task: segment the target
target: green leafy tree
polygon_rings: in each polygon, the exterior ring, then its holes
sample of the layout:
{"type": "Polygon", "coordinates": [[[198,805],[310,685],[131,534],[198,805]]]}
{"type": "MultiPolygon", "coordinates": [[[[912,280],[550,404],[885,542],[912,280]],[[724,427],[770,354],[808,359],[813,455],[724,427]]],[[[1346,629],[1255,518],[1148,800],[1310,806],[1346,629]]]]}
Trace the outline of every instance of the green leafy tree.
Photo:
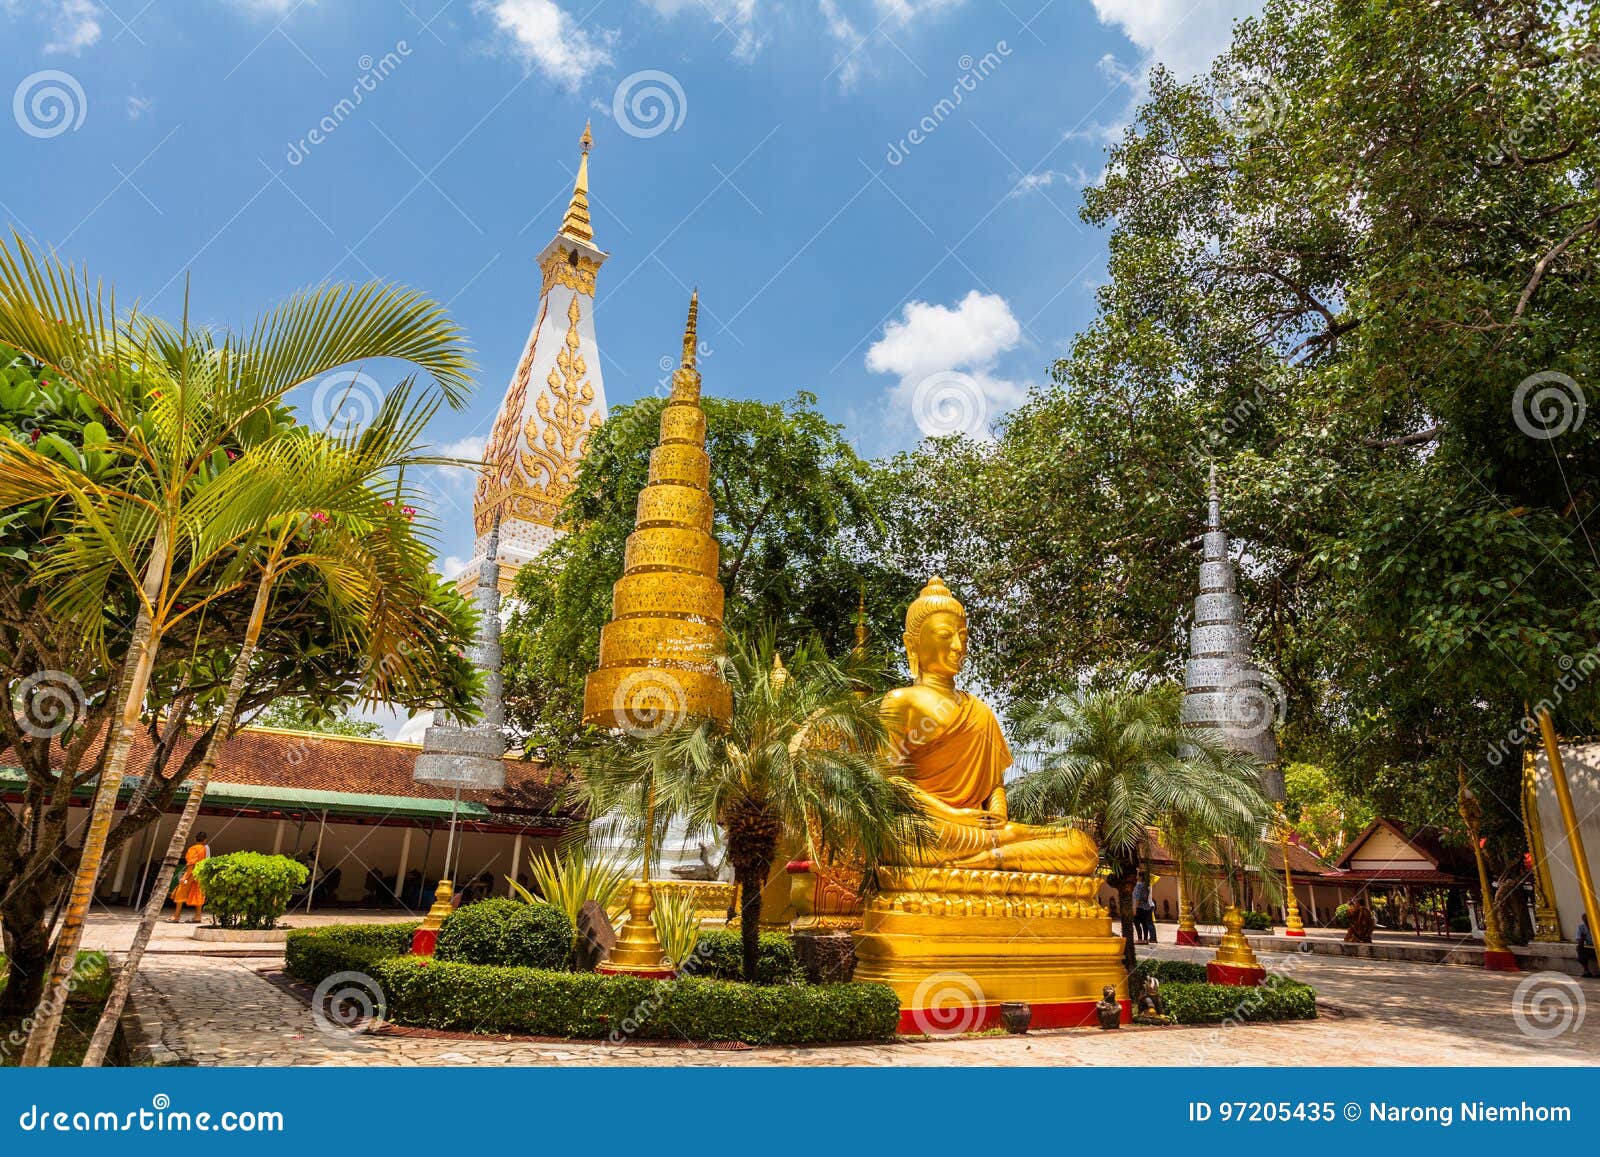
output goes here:
{"type": "MultiPolygon", "coordinates": [[[[58,620],[52,642],[76,651],[72,665],[22,674],[20,682],[85,666],[84,659],[121,667],[107,686],[103,752],[95,767],[93,800],[54,951],[46,993],[35,1013],[23,1063],[42,1064],[51,1053],[70,972],[113,825],[114,808],[169,636],[206,617],[215,603],[244,587],[248,564],[239,551],[281,507],[266,475],[251,468],[274,443],[287,390],[356,359],[392,355],[426,369],[453,399],[463,395],[467,362],[457,332],[437,307],[414,294],[383,286],[323,289],[291,298],[241,338],[168,324],[135,310],[119,313],[106,292],[77,270],[35,256],[21,240],[0,249],[0,339],[90,404],[95,418],[82,426],[82,446],[46,437],[0,439],[0,510],[20,520],[42,512],[52,532],[36,542],[25,568],[37,593],[34,609],[58,620]],[[132,619],[119,660],[110,646],[119,607],[132,619]]],[[[73,782],[64,774],[57,779],[59,799],[43,822],[60,839],[73,782]]],[[[59,733],[34,726],[25,737],[13,719],[6,726],[13,747],[59,733]]],[[[48,748],[29,761],[48,776],[48,748]]]]}
{"type": "MultiPolygon", "coordinates": [[[[837,653],[850,648],[858,600],[864,598],[874,638],[897,638],[898,618],[920,585],[901,571],[873,560],[882,536],[883,492],[839,430],[816,411],[813,396],[803,393],[783,405],[704,397],[715,512],[714,534],[721,548],[719,577],[725,589],[727,624],[734,632],[773,628],[785,648],[817,635],[837,653]]],[[[665,399],[648,398],[613,410],[594,436],[562,515],[569,531],[536,561],[520,569],[515,590],[519,602],[504,636],[508,708],[533,747],[560,754],[581,735],[583,680],[597,664],[599,631],[611,617],[611,588],[622,572],[625,541],[634,528],[637,495],[645,484],[665,399]]]]}
{"type": "Polygon", "coordinates": [[[1245,546],[1240,582],[1263,660],[1287,694],[1284,753],[1329,767],[1337,786],[1409,825],[1449,822],[1457,767],[1466,766],[1483,800],[1492,855],[1507,862],[1520,854],[1516,755],[1496,754],[1528,703],[1551,700],[1568,733],[1600,724],[1596,687],[1564,676],[1600,642],[1600,601],[1586,576],[1600,563],[1587,522],[1600,492],[1600,427],[1581,419],[1600,359],[1593,295],[1600,248],[1600,8],[1557,1],[1269,0],[1205,74],[1185,83],[1157,68],[1133,125],[1111,150],[1103,179],[1085,192],[1084,219],[1109,229],[1109,273],[1094,320],[1055,368],[1055,382],[1012,416],[995,447],[919,454],[901,465],[948,530],[955,565],[971,568],[970,587],[1002,601],[979,656],[991,681],[1014,669],[1029,693],[1086,678],[1104,685],[1178,672],[1208,465],[1221,465],[1229,528],[1245,546]]]}
{"type": "Polygon", "coordinates": [[[1219,744],[1215,739],[1180,723],[1181,695],[1174,684],[1142,690],[1107,690],[1070,693],[1022,710],[1018,732],[1025,771],[1007,790],[1013,811],[1031,822],[1052,822],[1068,817],[1090,820],[1119,898],[1126,968],[1134,969],[1133,889],[1145,866],[1151,828],[1174,838],[1171,850],[1185,879],[1191,880],[1235,853],[1263,865],[1260,834],[1272,820],[1272,808],[1259,787],[1257,760],[1219,744]]]}
{"type": "Polygon", "coordinates": [[[305,698],[286,698],[273,703],[251,720],[252,726],[361,738],[382,738],[384,734],[383,726],[373,721],[356,718],[347,708],[319,709],[305,698]]]}

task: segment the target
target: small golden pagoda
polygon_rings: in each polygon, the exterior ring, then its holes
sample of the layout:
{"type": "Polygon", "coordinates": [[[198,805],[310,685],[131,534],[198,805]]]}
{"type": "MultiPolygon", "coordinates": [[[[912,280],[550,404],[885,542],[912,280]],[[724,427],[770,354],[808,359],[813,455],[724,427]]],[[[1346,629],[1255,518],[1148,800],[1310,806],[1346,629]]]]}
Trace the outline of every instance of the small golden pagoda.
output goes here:
{"type": "Polygon", "coordinates": [[[719,546],[712,534],[713,500],[709,488],[710,461],[706,451],[706,417],[700,405],[701,378],[696,366],[697,291],[690,303],[680,368],[673,373],[671,396],[661,415],[659,444],[651,453],[647,484],[638,496],[635,531],[627,540],[623,575],[613,587],[613,619],[601,632],[599,666],[585,681],[584,722],[641,735],[661,730],[684,718],[710,718],[726,724],[732,713],[731,693],[715,662],[725,649],[722,622],[724,593],[717,577],[719,546]]]}
{"type": "MultiPolygon", "coordinates": [[[[695,366],[698,293],[690,301],[680,368],[673,374],[671,395],[661,415],[659,442],[651,454],[647,483],[638,496],[635,531],[627,540],[623,575],[613,587],[613,619],[601,631],[598,668],[585,681],[584,722],[642,737],[694,719],[711,719],[726,725],[732,714],[731,691],[716,665],[724,649],[722,617],[725,596],[717,577],[719,547],[712,533],[714,508],[709,486],[710,464],[706,449],[706,417],[700,405],[701,378],[695,366]]],[[[653,818],[646,814],[642,879],[634,882],[628,904],[629,914],[603,972],[658,978],[673,975],[654,928],[651,871],[653,818]]],[[[653,812],[654,787],[650,787],[648,812],[653,812]]]]}

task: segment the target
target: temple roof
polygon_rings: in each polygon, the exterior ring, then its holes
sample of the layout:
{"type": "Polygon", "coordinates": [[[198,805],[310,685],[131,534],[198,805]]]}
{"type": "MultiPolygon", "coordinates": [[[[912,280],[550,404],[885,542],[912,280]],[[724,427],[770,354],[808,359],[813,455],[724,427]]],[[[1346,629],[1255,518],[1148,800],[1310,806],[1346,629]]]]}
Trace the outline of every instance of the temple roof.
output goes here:
{"type": "MultiPolygon", "coordinates": [[[[277,789],[270,794],[283,797],[282,808],[291,808],[298,797],[310,811],[317,809],[317,792],[449,801],[453,793],[448,787],[414,783],[411,773],[421,746],[392,741],[263,728],[243,728],[220,747],[212,783],[277,789]]],[[[561,791],[571,776],[542,762],[506,757],[506,786],[493,791],[472,793],[471,802],[493,813],[562,827],[581,818],[579,810],[561,791]]],[[[131,774],[145,772],[153,752],[147,733],[138,734],[128,764],[131,774]]],[[[180,738],[166,768],[177,770],[197,736],[180,738]]],[[[59,744],[51,743],[52,766],[58,770],[64,761],[59,744]]],[[[14,752],[0,750],[0,765],[16,764],[14,752]]],[[[85,756],[85,765],[92,764],[99,750],[96,746],[85,756]]]]}

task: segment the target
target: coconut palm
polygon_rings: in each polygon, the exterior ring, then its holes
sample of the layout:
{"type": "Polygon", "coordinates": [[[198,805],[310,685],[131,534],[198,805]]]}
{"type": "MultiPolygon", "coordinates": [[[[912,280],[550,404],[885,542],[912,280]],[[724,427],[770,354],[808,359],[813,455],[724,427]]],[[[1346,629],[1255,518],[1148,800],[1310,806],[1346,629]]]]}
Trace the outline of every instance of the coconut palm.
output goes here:
{"type": "Polygon", "coordinates": [[[412,384],[406,381],[387,396],[370,427],[336,438],[298,426],[234,469],[242,475],[258,470],[279,498],[282,512],[269,519],[242,552],[258,569],[253,603],[213,729],[215,737],[188,780],[188,796],[143,913],[82,1063],[89,1068],[102,1063],[154,927],[158,921],[224,741],[231,736],[273,595],[284,577],[308,569],[329,595],[331,620],[356,636],[369,659],[366,695],[382,700],[409,676],[431,666],[424,648],[398,640],[428,620],[434,585],[431,556],[410,526],[412,505],[395,503],[394,479],[405,468],[439,463],[419,450],[423,428],[438,406],[429,396],[411,405],[412,384]]]}
{"type": "Polygon", "coordinates": [[[1018,734],[1024,772],[1007,790],[1012,812],[1022,818],[1043,823],[1066,815],[1092,821],[1117,894],[1125,943],[1124,960],[1130,971],[1135,965],[1132,894],[1144,861],[1150,828],[1183,835],[1170,849],[1185,879],[1193,880],[1204,859],[1230,847],[1250,858],[1259,855],[1261,833],[1272,820],[1272,808],[1260,789],[1257,760],[1181,723],[1181,692],[1173,685],[1152,688],[1074,692],[1020,711],[1018,734]]]}
{"type": "Polygon", "coordinates": [[[88,474],[19,440],[0,440],[0,510],[49,501],[71,512],[71,528],[44,554],[37,573],[53,613],[78,628],[89,651],[104,660],[105,608],[112,584],[131,583],[138,610],[117,692],[117,707],[50,971],[22,1063],[48,1064],[119,791],[162,640],[178,623],[240,587],[249,577],[248,562],[238,550],[283,510],[266,471],[247,469],[278,437],[282,397],[291,389],[362,358],[401,358],[428,372],[454,403],[466,395],[468,360],[459,332],[439,307],[411,292],[388,286],[326,287],[296,295],[261,318],[245,335],[217,337],[184,321],[175,327],[138,311],[119,312],[111,295],[79,270],[35,255],[20,238],[0,247],[0,340],[40,363],[93,407],[106,438],[95,451],[111,467],[88,474]]]}
{"type": "Polygon", "coordinates": [[[731,637],[722,668],[732,688],[733,716],[725,729],[710,721],[672,720],[656,733],[614,741],[583,758],[582,791],[594,816],[622,810],[641,816],[653,786],[655,822],[662,827],[679,818],[694,832],[721,826],[738,890],[744,979],[755,981],[762,892],[784,833],[800,839],[813,859],[857,861],[869,871],[901,848],[924,839],[922,812],[907,786],[890,778],[877,702],[858,693],[862,675],[853,664],[831,661],[818,644],[802,644],[783,665],[770,632],[755,638],[731,637]]]}

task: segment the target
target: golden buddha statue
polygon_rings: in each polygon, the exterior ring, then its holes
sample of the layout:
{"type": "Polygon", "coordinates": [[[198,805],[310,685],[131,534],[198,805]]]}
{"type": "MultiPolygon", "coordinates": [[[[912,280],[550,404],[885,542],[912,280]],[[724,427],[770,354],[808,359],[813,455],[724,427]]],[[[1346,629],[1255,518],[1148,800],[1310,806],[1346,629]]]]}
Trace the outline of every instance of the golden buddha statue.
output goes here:
{"type": "Polygon", "coordinates": [[[904,640],[914,682],[887,694],[881,706],[897,775],[915,792],[929,821],[930,835],[898,863],[880,865],[855,934],[856,980],[888,984],[901,1000],[901,1030],[912,1034],[974,1031],[997,1026],[1005,1002],[1027,1002],[1037,1028],[1096,1023],[1105,986],[1112,986],[1127,1007],[1121,940],[1112,934],[1110,915],[1099,903],[1098,851],[1089,835],[1071,828],[1040,827],[1013,822],[1007,814],[1004,775],[1013,760],[994,713],[982,700],[954,685],[967,653],[967,621],[963,606],[936,576],[907,610],[904,640]]]}
{"type": "Polygon", "coordinates": [[[1003,776],[1013,759],[993,710],[981,699],[954,686],[967,653],[967,621],[964,608],[938,576],[933,577],[907,610],[904,640],[914,683],[887,693],[881,707],[892,759],[904,772],[903,780],[921,800],[935,838],[909,858],[917,866],[1089,875],[1096,870],[1098,855],[1094,842],[1078,830],[1037,827],[1008,820],[1003,776]]]}

